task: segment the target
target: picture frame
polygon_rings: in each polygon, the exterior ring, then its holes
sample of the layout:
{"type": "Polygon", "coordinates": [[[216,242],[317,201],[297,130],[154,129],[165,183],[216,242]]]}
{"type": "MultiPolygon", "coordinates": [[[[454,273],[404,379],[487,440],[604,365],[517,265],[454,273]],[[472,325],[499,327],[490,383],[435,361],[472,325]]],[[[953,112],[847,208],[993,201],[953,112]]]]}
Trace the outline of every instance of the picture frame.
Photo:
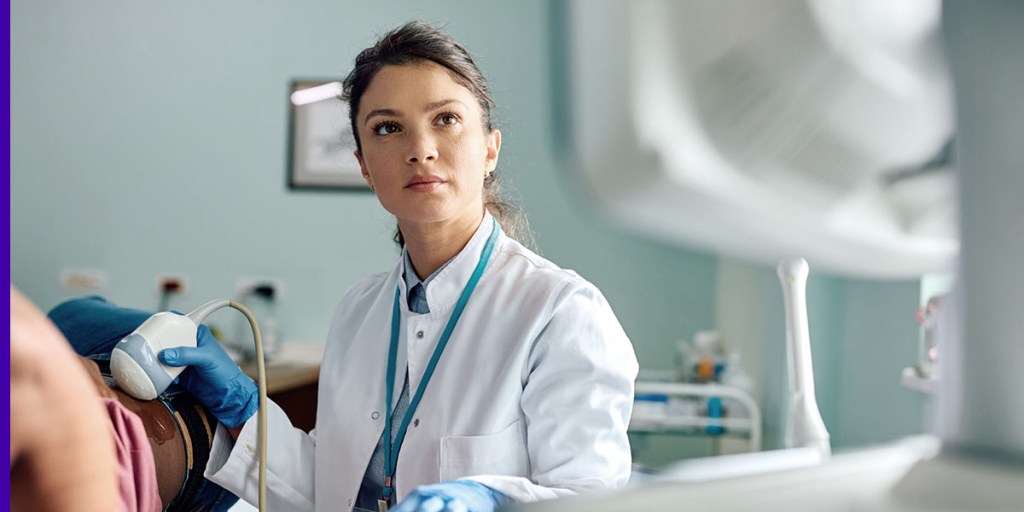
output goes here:
{"type": "Polygon", "coordinates": [[[290,114],[288,183],[289,189],[329,189],[359,191],[370,191],[354,155],[356,145],[349,118],[347,105],[340,99],[342,88],[340,80],[324,80],[299,79],[291,81],[289,95],[290,114]]]}

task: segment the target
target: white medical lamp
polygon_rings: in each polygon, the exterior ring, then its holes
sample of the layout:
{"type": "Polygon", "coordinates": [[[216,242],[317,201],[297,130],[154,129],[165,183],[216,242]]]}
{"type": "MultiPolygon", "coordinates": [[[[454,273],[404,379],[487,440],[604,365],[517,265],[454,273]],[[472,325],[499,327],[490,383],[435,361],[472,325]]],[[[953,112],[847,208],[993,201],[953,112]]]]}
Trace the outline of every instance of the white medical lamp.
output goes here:
{"type": "Polygon", "coordinates": [[[569,148],[575,176],[612,222],[665,242],[711,250],[771,265],[792,254],[806,257],[818,271],[874,278],[918,277],[926,272],[953,269],[957,248],[953,175],[946,163],[953,127],[949,77],[936,36],[939,0],[758,0],[646,0],[634,3],[611,0],[575,0],[568,2],[564,92],[557,102],[567,122],[555,132],[567,138],[555,147],[569,148]]]}

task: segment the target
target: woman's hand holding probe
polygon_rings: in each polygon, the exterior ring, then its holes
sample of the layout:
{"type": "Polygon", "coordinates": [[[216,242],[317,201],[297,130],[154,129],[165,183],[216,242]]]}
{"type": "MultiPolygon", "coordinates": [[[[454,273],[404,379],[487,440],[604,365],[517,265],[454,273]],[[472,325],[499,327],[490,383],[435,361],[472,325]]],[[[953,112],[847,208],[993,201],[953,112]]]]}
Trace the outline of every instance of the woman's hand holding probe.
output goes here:
{"type": "Polygon", "coordinates": [[[244,374],[221,347],[208,328],[200,324],[197,336],[197,348],[181,347],[162,350],[159,354],[160,361],[170,366],[189,366],[179,377],[179,382],[217,417],[219,421],[227,427],[234,429],[244,424],[258,410],[258,390],[254,381],[244,374]]]}

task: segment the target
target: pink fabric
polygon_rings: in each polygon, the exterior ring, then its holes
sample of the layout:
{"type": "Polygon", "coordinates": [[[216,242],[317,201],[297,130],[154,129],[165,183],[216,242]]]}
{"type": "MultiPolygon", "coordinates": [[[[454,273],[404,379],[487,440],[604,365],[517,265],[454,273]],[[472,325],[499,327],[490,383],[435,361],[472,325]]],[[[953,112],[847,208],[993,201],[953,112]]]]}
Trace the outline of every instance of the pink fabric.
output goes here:
{"type": "Polygon", "coordinates": [[[119,512],[157,512],[163,509],[159,494],[154,457],[142,421],[133,413],[116,400],[104,399],[110,419],[117,451],[119,491],[121,499],[119,512]]]}

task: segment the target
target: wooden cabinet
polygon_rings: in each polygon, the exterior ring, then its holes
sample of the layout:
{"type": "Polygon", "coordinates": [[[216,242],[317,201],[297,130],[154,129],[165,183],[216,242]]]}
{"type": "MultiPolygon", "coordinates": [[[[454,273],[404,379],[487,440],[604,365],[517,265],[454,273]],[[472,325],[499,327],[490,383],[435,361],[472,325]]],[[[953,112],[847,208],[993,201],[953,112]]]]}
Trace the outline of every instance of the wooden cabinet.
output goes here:
{"type": "MultiPolygon", "coordinates": [[[[294,426],[308,432],[315,426],[318,394],[319,365],[315,365],[280,362],[270,362],[266,366],[267,397],[281,407],[291,420],[294,426]]],[[[241,366],[242,370],[249,376],[255,380],[257,379],[256,363],[248,363],[241,366]]]]}

